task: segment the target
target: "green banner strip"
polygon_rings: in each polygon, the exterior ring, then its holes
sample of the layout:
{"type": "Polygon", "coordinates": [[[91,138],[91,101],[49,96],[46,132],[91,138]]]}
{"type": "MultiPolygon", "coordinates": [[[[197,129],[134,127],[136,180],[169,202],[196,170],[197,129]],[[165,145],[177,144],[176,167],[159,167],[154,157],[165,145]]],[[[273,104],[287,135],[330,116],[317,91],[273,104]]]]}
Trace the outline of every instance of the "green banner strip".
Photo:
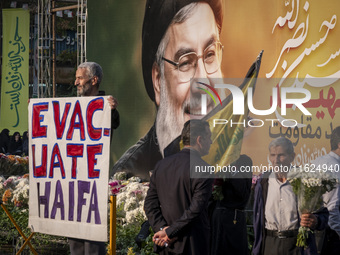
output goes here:
{"type": "Polygon", "coordinates": [[[1,91],[1,115],[0,122],[1,130],[4,128],[8,128],[12,135],[15,131],[19,131],[21,134],[28,129],[28,102],[29,80],[29,26],[30,22],[28,10],[16,9],[3,9],[3,57],[2,68],[1,91]]]}

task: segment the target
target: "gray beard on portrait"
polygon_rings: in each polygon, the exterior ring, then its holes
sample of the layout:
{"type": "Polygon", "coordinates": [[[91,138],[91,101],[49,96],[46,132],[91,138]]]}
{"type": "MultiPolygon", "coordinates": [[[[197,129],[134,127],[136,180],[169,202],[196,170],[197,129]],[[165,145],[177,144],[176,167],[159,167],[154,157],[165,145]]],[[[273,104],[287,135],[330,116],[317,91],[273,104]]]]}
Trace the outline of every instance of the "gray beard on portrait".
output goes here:
{"type": "MultiPolygon", "coordinates": [[[[190,98],[184,101],[181,107],[181,112],[180,117],[176,115],[175,107],[173,101],[169,95],[168,89],[165,83],[164,79],[161,79],[160,104],[157,114],[156,123],[156,132],[160,150],[163,157],[164,157],[164,149],[175,139],[181,134],[185,121],[185,113],[191,113],[198,116],[192,118],[200,118],[203,116],[199,115],[201,112],[201,93],[190,94],[190,98]]],[[[207,105],[213,105],[213,101],[211,97],[207,97],[207,105]]],[[[204,80],[206,83],[208,82],[204,80]]]]}
{"type": "Polygon", "coordinates": [[[183,114],[180,119],[176,114],[174,110],[175,108],[172,100],[171,99],[166,85],[164,79],[161,79],[160,103],[160,105],[157,113],[156,124],[156,132],[160,150],[163,157],[164,157],[164,149],[176,138],[181,134],[182,129],[184,125],[184,112],[185,106],[188,102],[184,102],[182,109],[183,114]]]}

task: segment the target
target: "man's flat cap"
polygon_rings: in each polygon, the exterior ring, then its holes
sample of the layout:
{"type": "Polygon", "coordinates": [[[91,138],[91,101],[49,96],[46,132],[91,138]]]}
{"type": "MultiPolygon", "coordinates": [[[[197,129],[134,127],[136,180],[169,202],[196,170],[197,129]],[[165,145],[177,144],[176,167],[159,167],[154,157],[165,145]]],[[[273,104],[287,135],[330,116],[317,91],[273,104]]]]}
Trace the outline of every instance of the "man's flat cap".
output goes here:
{"type": "Polygon", "coordinates": [[[173,18],[180,9],[189,4],[195,2],[204,2],[209,4],[213,11],[217,25],[221,30],[223,17],[222,4],[222,0],[147,0],[145,9],[145,13],[142,32],[142,60],[143,76],[146,89],[149,96],[154,102],[155,96],[153,88],[152,77],[152,68],[159,45],[173,18]]]}

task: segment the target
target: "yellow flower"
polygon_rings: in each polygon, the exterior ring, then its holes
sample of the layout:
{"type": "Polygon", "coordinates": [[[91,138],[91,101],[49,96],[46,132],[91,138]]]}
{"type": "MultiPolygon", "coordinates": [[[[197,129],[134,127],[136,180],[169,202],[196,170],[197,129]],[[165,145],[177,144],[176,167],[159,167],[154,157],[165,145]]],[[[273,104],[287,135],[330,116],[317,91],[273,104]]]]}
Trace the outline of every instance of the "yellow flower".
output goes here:
{"type": "Polygon", "coordinates": [[[12,195],[12,193],[11,189],[7,189],[4,193],[2,199],[3,203],[6,204],[7,204],[12,195]]]}

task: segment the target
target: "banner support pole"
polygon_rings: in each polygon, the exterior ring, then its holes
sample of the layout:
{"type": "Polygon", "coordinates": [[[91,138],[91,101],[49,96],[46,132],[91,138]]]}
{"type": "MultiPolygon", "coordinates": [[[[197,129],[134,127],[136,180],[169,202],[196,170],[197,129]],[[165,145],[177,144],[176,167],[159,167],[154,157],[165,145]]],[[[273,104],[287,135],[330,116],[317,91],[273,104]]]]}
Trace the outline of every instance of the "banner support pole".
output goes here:
{"type": "Polygon", "coordinates": [[[116,255],[116,195],[111,195],[110,198],[110,253],[108,254],[112,255],[116,255]]]}
{"type": "MultiPolygon", "coordinates": [[[[24,249],[27,244],[30,244],[30,241],[33,236],[35,233],[36,232],[32,232],[30,236],[26,239],[24,243],[20,249],[16,254],[17,255],[21,254],[21,253],[24,249]]],[[[34,254],[38,254],[34,252],[36,251],[32,251],[34,254]]]]}

